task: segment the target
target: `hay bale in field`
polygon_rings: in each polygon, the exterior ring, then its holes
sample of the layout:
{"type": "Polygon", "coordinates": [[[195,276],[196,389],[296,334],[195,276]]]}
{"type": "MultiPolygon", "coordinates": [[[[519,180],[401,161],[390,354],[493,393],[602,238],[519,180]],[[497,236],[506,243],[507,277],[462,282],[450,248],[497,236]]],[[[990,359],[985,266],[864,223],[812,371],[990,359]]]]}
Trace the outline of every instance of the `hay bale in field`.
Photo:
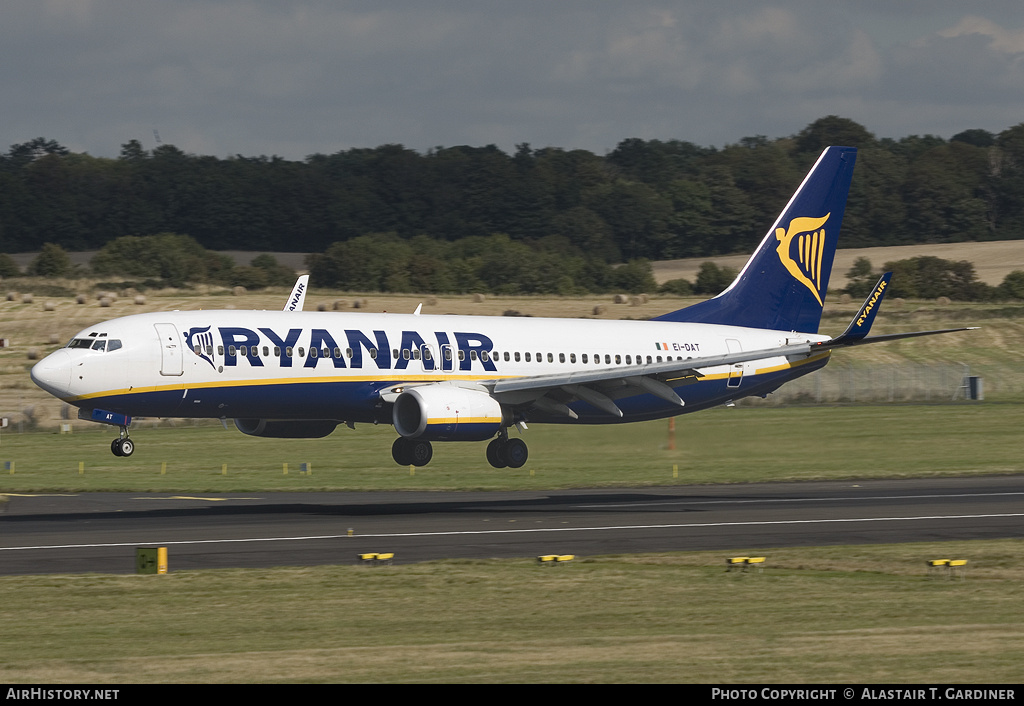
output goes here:
{"type": "Polygon", "coordinates": [[[22,295],[22,302],[28,304],[32,304],[35,296],[31,293],[27,293],[22,295]]]}
{"type": "Polygon", "coordinates": [[[347,300],[340,299],[334,301],[333,306],[333,310],[337,311],[342,310],[348,308],[348,304],[347,300]]]}
{"type": "Polygon", "coordinates": [[[937,305],[942,306],[947,306],[951,304],[951,299],[945,296],[941,296],[936,299],[937,305]]]}
{"type": "Polygon", "coordinates": [[[851,303],[852,299],[851,295],[847,293],[842,293],[838,301],[842,304],[847,304],[851,303]]]}
{"type": "Polygon", "coordinates": [[[616,304],[624,304],[628,302],[627,296],[623,294],[615,294],[612,301],[616,304]]]}
{"type": "Polygon", "coordinates": [[[135,305],[144,305],[146,302],[146,298],[142,294],[135,295],[133,300],[135,305]]]}
{"type": "Polygon", "coordinates": [[[9,301],[14,301],[18,298],[18,294],[17,292],[9,291],[6,296],[6,300],[9,301]]]}
{"type": "Polygon", "coordinates": [[[889,308],[897,310],[903,309],[906,303],[906,300],[902,298],[897,298],[889,302],[889,308]]]}
{"type": "Polygon", "coordinates": [[[597,305],[593,307],[592,313],[596,316],[604,314],[607,310],[607,307],[604,305],[597,305]]]}
{"type": "Polygon", "coordinates": [[[107,297],[101,297],[99,301],[99,307],[110,307],[112,303],[111,299],[107,297]]]}
{"type": "Polygon", "coordinates": [[[39,352],[37,348],[32,347],[28,349],[27,354],[27,360],[37,360],[39,357],[39,352]]]}
{"type": "Polygon", "coordinates": [[[318,312],[324,312],[328,311],[328,305],[324,302],[319,302],[316,307],[318,312]]]}
{"type": "Polygon", "coordinates": [[[55,334],[51,333],[48,338],[49,344],[54,345],[59,344],[60,340],[57,334],[55,334]]]}
{"type": "Polygon", "coordinates": [[[481,293],[473,293],[473,303],[481,303],[485,301],[485,295],[481,293]]]}
{"type": "Polygon", "coordinates": [[[75,299],[77,304],[82,305],[86,303],[87,299],[86,295],[82,294],[77,294],[75,299]]]}
{"type": "Polygon", "coordinates": [[[246,294],[247,290],[244,286],[234,286],[232,292],[233,296],[240,296],[246,294]]]}
{"type": "Polygon", "coordinates": [[[51,301],[44,302],[43,309],[45,311],[51,311],[49,312],[55,311],[56,307],[55,303],[51,301]]]}

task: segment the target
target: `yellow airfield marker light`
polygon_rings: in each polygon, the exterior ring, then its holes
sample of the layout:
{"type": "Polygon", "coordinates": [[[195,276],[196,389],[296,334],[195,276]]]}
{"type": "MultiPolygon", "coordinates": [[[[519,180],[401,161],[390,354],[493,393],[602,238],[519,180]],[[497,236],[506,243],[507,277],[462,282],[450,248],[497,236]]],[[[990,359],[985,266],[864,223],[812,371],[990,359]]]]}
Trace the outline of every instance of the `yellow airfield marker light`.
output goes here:
{"type": "Polygon", "coordinates": [[[285,463],[283,465],[283,475],[288,475],[288,465],[289,464],[285,463]]]}
{"type": "Polygon", "coordinates": [[[547,555],[541,555],[536,558],[539,564],[546,566],[569,563],[575,559],[575,555],[569,554],[560,555],[556,554],[551,554],[547,555]]]}
{"type": "Polygon", "coordinates": [[[354,529],[352,528],[348,528],[347,532],[347,536],[354,536],[354,529]]]}
{"type": "Polygon", "coordinates": [[[226,464],[222,464],[222,475],[226,476],[227,474],[227,464],[225,463],[226,464]]]}
{"type": "Polygon", "coordinates": [[[967,561],[965,558],[960,560],[953,560],[949,561],[949,566],[951,577],[958,574],[963,581],[965,578],[967,561]]]}
{"type": "Polygon", "coordinates": [[[414,465],[410,464],[409,468],[410,470],[410,476],[414,476],[415,474],[415,469],[414,465]]]}
{"type": "Polygon", "coordinates": [[[166,547],[158,547],[157,554],[157,574],[168,574],[168,553],[166,547]]]}
{"type": "Polygon", "coordinates": [[[678,464],[673,464],[673,478],[678,478],[678,464]]]}
{"type": "Polygon", "coordinates": [[[166,468],[167,466],[166,462],[162,462],[161,465],[161,469],[160,474],[162,475],[166,475],[166,468]]]}
{"type": "Polygon", "coordinates": [[[745,556],[740,556],[736,557],[731,557],[726,559],[727,571],[732,571],[735,569],[745,567],[746,561],[750,558],[745,556]]]}
{"type": "Polygon", "coordinates": [[[83,461],[79,461],[78,465],[78,469],[79,475],[83,475],[84,473],[84,463],[83,461]]]}
{"type": "Polygon", "coordinates": [[[8,470],[10,475],[14,475],[15,473],[15,462],[11,461],[6,461],[5,465],[8,470]]]}

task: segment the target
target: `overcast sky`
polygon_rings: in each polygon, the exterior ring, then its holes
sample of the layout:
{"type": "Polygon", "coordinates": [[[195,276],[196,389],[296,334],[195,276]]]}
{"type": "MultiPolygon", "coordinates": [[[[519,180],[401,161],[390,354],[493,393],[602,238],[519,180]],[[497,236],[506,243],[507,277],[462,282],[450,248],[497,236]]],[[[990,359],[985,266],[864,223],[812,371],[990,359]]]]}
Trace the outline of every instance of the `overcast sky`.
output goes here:
{"type": "Polygon", "coordinates": [[[1024,4],[1019,0],[809,0],[681,2],[646,0],[306,0],[3,0],[0,10],[0,149],[44,135],[75,151],[113,158],[130,138],[150,149],[162,141],[192,153],[218,156],[275,154],[289,159],[396,142],[421,151],[437,146],[496,144],[509,152],[519,143],[607,153],[625,138],[678,139],[719,147],[750,136],[787,137],[823,115],[835,114],[858,121],[880,138],[930,133],[947,138],[967,128],[997,132],[1024,121],[1024,4]]]}

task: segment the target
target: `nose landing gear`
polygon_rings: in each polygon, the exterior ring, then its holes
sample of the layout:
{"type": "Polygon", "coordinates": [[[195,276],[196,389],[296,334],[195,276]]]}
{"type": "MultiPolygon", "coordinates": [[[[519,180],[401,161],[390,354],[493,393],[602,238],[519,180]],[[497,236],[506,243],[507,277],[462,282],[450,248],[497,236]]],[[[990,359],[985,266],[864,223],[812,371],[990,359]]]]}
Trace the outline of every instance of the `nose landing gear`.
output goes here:
{"type": "Polygon", "coordinates": [[[131,456],[134,451],[134,442],[128,437],[128,431],[126,426],[120,426],[120,436],[111,442],[111,451],[115,456],[122,457],[126,457],[131,456]]]}

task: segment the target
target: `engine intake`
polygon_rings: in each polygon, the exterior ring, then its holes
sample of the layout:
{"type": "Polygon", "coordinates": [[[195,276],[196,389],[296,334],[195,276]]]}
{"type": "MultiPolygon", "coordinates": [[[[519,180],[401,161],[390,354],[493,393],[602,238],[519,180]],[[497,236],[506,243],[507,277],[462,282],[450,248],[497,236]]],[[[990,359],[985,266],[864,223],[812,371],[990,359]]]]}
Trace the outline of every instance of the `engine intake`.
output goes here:
{"type": "Polygon", "coordinates": [[[275,438],[322,438],[332,434],[339,422],[331,420],[271,420],[255,418],[237,418],[233,420],[236,427],[242,433],[253,436],[275,438]]]}
{"type": "Polygon", "coordinates": [[[443,441],[480,441],[490,438],[509,422],[508,416],[497,401],[485,392],[461,388],[446,384],[432,384],[408,389],[396,398],[393,410],[393,425],[401,437],[443,441]]]}

